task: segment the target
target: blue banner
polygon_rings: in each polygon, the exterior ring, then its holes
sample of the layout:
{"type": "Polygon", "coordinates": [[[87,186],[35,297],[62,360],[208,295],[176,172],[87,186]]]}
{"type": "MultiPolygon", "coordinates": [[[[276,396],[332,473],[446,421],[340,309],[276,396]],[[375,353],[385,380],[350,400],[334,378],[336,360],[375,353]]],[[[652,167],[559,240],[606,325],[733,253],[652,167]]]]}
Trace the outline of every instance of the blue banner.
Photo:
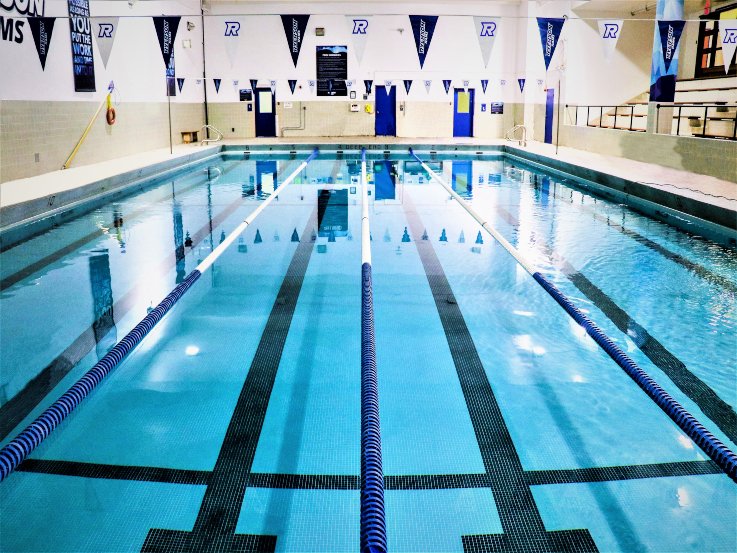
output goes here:
{"type": "Polygon", "coordinates": [[[411,86],[413,81],[411,80],[404,80],[403,82],[407,94],[409,94],[411,86]]]}
{"type": "Polygon", "coordinates": [[[443,80],[443,84],[446,92],[447,95],[452,81],[450,80],[443,80]]]}
{"type": "Polygon", "coordinates": [[[373,80],[364,80],[364,82],[367,96],[368,95],[372,94],[371,93],[372,88],[373,80]]]}
{"type": "Polygon", "coordinates": [[[216,90],[216,93],[219,93],[220,83],[221,85],[221,79],[213,79],[216,90]]]}
{"type": "Polygon", "coordinates": [[[292,94],[294,94],[294,92],[297,82],[297,80],[288,80],[288,83],[292,94]]]}
{"type": "Polygon", "coordinates": [[[177,78],[177,82],[180,94],[182,91],[185,79],[183,78],[177,78]]]}
{"type": "Polygon", "coordinates": [[[666,74],[668,72],[671,64],[676,54],[679,42],[685,23],[685,21],[679,20],[674,21],[658,21],[659,30],[661,41],[661,45],[666,74]]]}
{"type": "Polygon", "coordinates": [[[525,79],[518,79],[519,87],[520,87],[520,91],[523,92],[525,84],[525,79]]]}
{"type": "Polygon", "coordinates": [[[42,68],[44,70],[50,44],[55,21],[54,17],[32,17],[27,19],[31,31],[42,68]]]}
{"type": "Polygon", "coordinates": [[[483,91],[483,93],[486,93],[486,91],[488,84],[488,80],[481,80],[482,87],[483,91]]]}
{"type": "MultiPolygon", "coordinates": [[[[650,102],[673,102],[675,98],[676,77],[678,68],[679,50],[679,40],[675,40],[677,31],[674,24],[683,19],[684,0],[657,0],[656,15],[657,24],[654,29],[650,86],[650,102]],[[667,47],[669,31],[671,35],[671,46],[669,52],[667,47]],[[664,59],[668,54],[668,60],[664,59]],[[671,26],[672,30],[667,29],[671,26]]],[[[679,38],[682,31],[682,25],[678,30],[679,38]]]]}
{"type": "Polygon", "coordinates": [[[409,15],[421,67],[422,69],[424,64],[430,45],[438,18],[438,16],[431,16],[409,15]]]}
{"type": "Polygon", "coordinates": [[[556,48],[565,20],[561,18],[538,18],[537,19],[541,40],[546,69],[547,70],[556,48]]]}
{"type": "Polygon", "coordinates": [[[295,68],[296,68],[307,25],[310,15],[281,15],[281,17],[287,40],[290,52],[295,68]]]}

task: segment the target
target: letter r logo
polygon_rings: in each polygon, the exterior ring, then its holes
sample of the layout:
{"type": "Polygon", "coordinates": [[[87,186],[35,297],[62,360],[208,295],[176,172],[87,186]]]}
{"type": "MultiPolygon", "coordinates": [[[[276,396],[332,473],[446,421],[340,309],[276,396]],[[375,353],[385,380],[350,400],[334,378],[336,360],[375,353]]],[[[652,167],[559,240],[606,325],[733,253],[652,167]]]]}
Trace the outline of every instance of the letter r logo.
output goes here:
{"type": "Polygon", "coordinates": [[[493,37],[495,32],[496,26],[496,22],[481,22],[481,29],[480,36],[483,37],[487,36],[488,37],[493,37]]]}
{"type": "Polygon", "coordinates": [[[367,29],[368,25],[368,21],[366,20],[354,19],[354,26],[352,34],[366,34],[367,29]]]}
{"type": "Polygon", "coordinates": [[[240,26],[240,22],[226,22],[225,25],[226,25],[225,32],[224,36],[233,36],[238,37],[240,26]]]}
{"type": "Polygon", "coordinates": [[[607,23],[606,22],[604,30],[603,39],[609,38],[612,39],[616,39],[619,29],[619,24],[607,23]]]}
{"type": "Polygon", "coordinates": [[[112,38],[112,33],[114,28],[112,24],[108,23],[102,23],[99,27],[99,33],[98,38],[112,38]]]}
{"type": "Polygon", "coordinates": [[[723,43],[730,44],[737,44],[737,29],[727,29],[724,38],[723,43]]]}

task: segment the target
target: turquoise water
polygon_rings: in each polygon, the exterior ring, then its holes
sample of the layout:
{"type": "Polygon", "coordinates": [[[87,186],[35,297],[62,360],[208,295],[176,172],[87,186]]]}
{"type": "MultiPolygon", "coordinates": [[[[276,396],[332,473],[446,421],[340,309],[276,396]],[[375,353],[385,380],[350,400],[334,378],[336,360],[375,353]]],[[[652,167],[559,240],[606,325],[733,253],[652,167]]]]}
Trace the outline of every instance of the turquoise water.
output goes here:
{"type": "MultiPolygon", "coordinates": [[[[236,541],[270,535],[259,551],[355,551],[359,544],[361,243],[359,163],[356,159],[330,159],[324,155],[311,163],[256,219],[123,362],[1,487],[0,543],[2,551],[154,551],[154,529],[179,532],[178,537],[216,536],[237,551],[236,541]],[[324,218],[318,210],[318,190],[346,190],[347,205],[330,204],[324,218]]],[[[389,551],[474,551],[469,536],[546,536],[553,532],[584,531],[599,551],[734,551],[737,547],[737,488],[636,385],[446,191],[406,159],[382,159],[369,161],[375,323],[389,551]],[[446,302],[463,315],[450,323],[442,315],[446,302]],[[467,329],[473,343],[459,351],[455,339],[467,329]],[[442,278],[453,295],[438,296],[442,278]]],[[[569,183],[496,156],[472,161],[441,158],[435,169],[646,371],[724,443],[734,450],[737,373],[736,311],[737,253],[586,193],[569,183]]],[[[0,253],[0,346],[0,419],[6,444],[88,370],[298,166],[297,160],[253,156],[248,162],[230,158],[103,207],[0,253]]],[[[565,551],[587,550],[568,541],[565,551]]],[[[195,550],[216,547],[205,539],[195,550]]]]}

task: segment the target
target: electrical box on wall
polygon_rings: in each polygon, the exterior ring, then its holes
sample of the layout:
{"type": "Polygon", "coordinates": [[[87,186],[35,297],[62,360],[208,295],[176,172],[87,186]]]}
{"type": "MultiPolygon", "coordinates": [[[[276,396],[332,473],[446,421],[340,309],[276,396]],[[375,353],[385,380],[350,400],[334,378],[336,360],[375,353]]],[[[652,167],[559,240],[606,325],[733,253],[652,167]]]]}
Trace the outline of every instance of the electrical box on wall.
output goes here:
{"type": "Polygon", "coordinates": [[[316,28],[315,31],[316,36],[324,36],[325,34],[325,29],[323,28],[316,28]]]}
{"type": "Polygon", "coordinates": [[[358,112],[360,111],[359,106],[358,104],[351,104],[350,107],[350,111],[353,112],[358,112]]]}

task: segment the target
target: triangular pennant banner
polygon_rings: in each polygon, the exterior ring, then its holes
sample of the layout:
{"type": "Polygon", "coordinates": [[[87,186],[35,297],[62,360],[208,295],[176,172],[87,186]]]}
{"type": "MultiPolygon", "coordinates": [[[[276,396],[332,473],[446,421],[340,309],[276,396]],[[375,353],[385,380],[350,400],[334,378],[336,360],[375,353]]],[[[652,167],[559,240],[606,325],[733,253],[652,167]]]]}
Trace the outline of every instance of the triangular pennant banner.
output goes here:
{"type": "Polygon", "coordinates": [[[119,17],[97,17],[92,20],[94,26],[93,30],[98,48],[103,61],[104,67],[106,68],[111,52],[118,27],[119,17]]]}
{"type": "Polygon", "coordinates": [[[725,72],[729,71],[732,59],[734,58],[737,47],[737,19],[720,19],[719,24],[719,32],[721,38],[725,72]]]}
{"type": "Polygon", "coordinates": [[[387,93],[388,93],[392,85],[392,81],[390,80],[385,80],[384,83],[387,93]]]}
{"type": "Polygon", "coordinates": [[[354,82],[354,80],[346,80],[345,83],[347,88],[353,88],[354,82]]]}
{"type": "Polygon", "coordinates": [[[423,68],[437,22],[439,16],[433,16],[409,15],[421,67],[423,68]]]}
{"type": "Polygon", "coordinates": [[[409,94],[411,86],[413,81],[411,80],[404,80],[403,82],[407,94],[409,94]]]}
{"type": "Polygon", "coordinates": [[[213,79],[216,90],[216,93],[219,93],[220,83],[221,85],[221,79],[213,79]]]}
{"type": "Polygon", "coordinates": [[[470,85],[470,81],[468,80],[464,80],[462,81],[463,87],[465,92],[467,92],[470,85]]]}
{"type": "Polygon", "coordinates": [[[565,19],[561,18],[542,18],[538,17],[537,20],[540,34],[546,70],[548,69],[551,60],[554,54],[563,26],[565,19]]]}
{"type": "Polygon", "coordinates": [[[297,80],[290,80],[292,79],[288,80],[289,86],[292,94],[294,94],[294,92],[297,82],[297,80]]]}
{"type": "Polygon", "coordinates": [[[152,17],[155,26],[164,62],[165,67],[169,67],[170,59],[173,54],[174,48],[174,43],[178,27],[181,17],[177,16],[168,16],[164,17],[152,17]]]}
{"type": "Polygon", "coordinates": [[[373,80],[364,80],[365,87],[366,91],[366,94],[371,94],[372,84],[373,84],[373,80]]]}
{"type": "Polygon", "coordinates": [[[665,69],[666,75],[678,50],[678,45],[685,23],[683,20],[674,20],[672,21],[657,21],[658,25],[665,69]]]}
{"type": "Polygon", "coordinates": [[[606,64],[608,65],[615,51],[624,20],[620,19],[615,20],[598,20],[598,25],[600,34],[602,41],[604,59],[606,64]]]}
{"type": "Polygon", "coordinates": [[[227,55],[231,68],[233,68],[235,63],[241,30],[245,22],[245,18],[243,17],[226,16],[220,18],[220,23],[223,34],[223,39],[227,55]]]}
{"type": "Polygon", "coordinates": [[[309,79],[308,84],[310,91],[310,93],[313,94],[314,92],[315,85],[315,81],[314,80],[310,80],[309,79]]]}
{"type": "Polygon", "coordinates": [[[446,95],[449,91],[450,86],[452,81],[450,80],[443,80],[443,84],[446,92],[446,95]]]}
{"type": "Polygon", "coordinates": [[[275,94],[277,82],[276,80],[271,80],[270,82],[270,86],[272,94],[275,94]]]}
{"type": "Polygon", "coordinates": [[[488,83],[490,81],[486,80],[481,80],[482,89],[484,94],[485,94],[487,89],[488,83]]]}
{"type": "Polygon", "coordinates": [[[476,32],[484,63],[484,67],[488,67],[488,64],[493,47],[497,32],[498,25],[500,21],[500,17],[473,17],[476,32]]]}
{"type": "Polygon", "coordinates": [[[41,65],[43,70],[45,70],[45,65],[51,40],[52,33],[54,26],[55,18],[45,17],[30,17],[27,20],[31,30],[41,65]]]}
{"type": "Polygon", "coordinates": [[[429,94],[431,86],[432,80],[424,80],[424,85],[426,89],[426,92],[429,94]]]}
{"type": "Polygon", "coordinates": [[[178,87],[181,94],[185,79],[183,78],[177,78],[178,87]]]}
{"type": "Polygon", "coordinates": [[[258,84],[258,80],[256,79],[250,79],[250,83],[254,94],[258,84]]]}
{"type": "Polygon", "coordinates": [[[525,79],[518,79],[519,86],[520,88],[520,92],[523,92],[525,84],[525,79]]]}
{"type": "Polygon", "coordinates": [[[282,21],[293,62],[296,68],[307,25],[310,15],[281,15],[282,21]]]}
{"type": "Polygon", "coordinates": [[[360,66],[365,49],[370,28],[371,16],[346,16],[346,21],[351,33],[354,49],[359,65],[360,66]]]}

